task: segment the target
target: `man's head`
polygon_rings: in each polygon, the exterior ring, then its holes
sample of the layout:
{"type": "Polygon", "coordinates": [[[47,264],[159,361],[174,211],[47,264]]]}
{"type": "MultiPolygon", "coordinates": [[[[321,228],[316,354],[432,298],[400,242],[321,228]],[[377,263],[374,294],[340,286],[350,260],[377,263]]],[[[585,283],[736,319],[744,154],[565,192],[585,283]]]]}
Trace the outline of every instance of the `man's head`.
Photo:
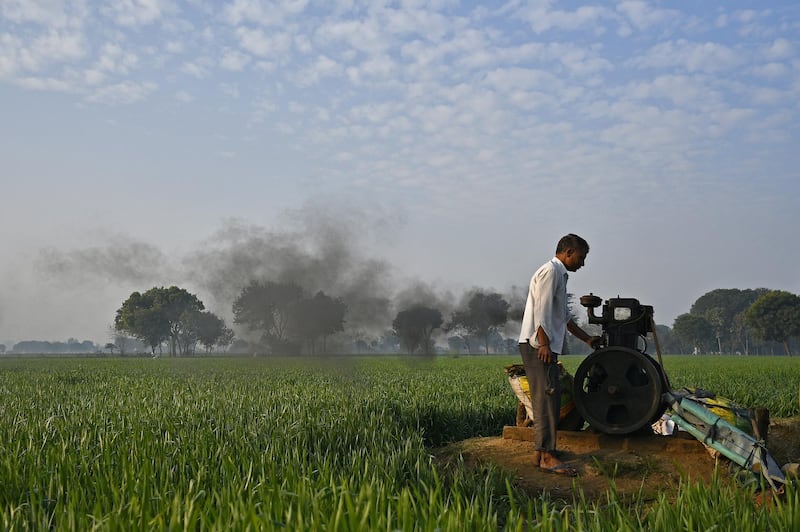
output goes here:
{"type": "Polygon", "coordinates": [[[570,233],[559,240],[556,250],[556,256],[564,265],[568,271],[576,271],[583,266],[586,257],[589,251],[589,246],[586,240],[575,234],[570,233]]]}

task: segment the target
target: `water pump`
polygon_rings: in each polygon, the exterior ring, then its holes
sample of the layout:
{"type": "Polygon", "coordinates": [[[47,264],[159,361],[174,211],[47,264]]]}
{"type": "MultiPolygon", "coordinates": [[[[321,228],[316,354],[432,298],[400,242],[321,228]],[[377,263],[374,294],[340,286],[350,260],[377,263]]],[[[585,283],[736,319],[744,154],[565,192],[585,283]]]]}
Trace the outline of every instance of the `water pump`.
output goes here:
{"type": "Polygon", "coordinates": [[[584,359],[575,373],[573,395],[576,407],[582,416],[592,428],[607,434],[629,434],[651,424],[661,417],[667,406],[662,396],[669,388],[668,379],[661,365],[647,353],[647,333],[654,332],[653,307],[632,298],[612,298],[602,305],[602,313],[598,317],[594,310],[603,304],[600,297],[590,294],[580,298],[581,305],[587,308],[589,323],[600,325],[602,329],[602,338],[598,348],[584,359]]]}

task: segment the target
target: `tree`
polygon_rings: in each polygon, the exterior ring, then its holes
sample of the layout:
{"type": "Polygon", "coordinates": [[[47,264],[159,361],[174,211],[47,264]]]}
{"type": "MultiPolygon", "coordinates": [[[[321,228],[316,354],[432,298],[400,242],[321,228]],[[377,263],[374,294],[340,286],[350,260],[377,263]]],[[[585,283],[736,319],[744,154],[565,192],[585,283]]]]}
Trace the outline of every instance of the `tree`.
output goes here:
{"type": "Polygon", "coordinates": [[[509,303],[498,293],[485,293],[477,291],[472,294],[467,303],[466,307],[453,313],[448,330],[462,331],[467,335],[471,334],[480,337],[484,344],[486,354],[489,353],[490,338],[508,321],[509,303]]]}
{"type": "Polygon", "coordinates": [[[746,311],[757,299],[770,291],[766,288],[759,288],[755,289],[747,289],[742,291],[742,300],[738,306],[739,310],[734,316],[731,322],[731,352],[738,346],[742,352],[749,355],[750,349],[750,342],[751,334],[750,327],[748,326],[744,317],[746,311]]]}
{"type": "Polygon", "coordinates": [[[112,354],[113,356],[114,349],[117,347],[116,344],[109,342],[110,343],[106,343],[104,347],[105,349],[109,350],[110,354],[112,354]]]}
{"type": "Polygon", "coordinates": [[[198,340],[198,330],[201,312],[193,309],[184,311],[180,316],[178,330],[175,342],[179,351],[186,355],[194,354],[196,344],[198,340]]]}
{"type": "Polygon", "coordinates": [[[289,348],[289,332],[297,330],[298,324],[294,323],[299,317],[294,308],[304,297],[302,288],[296,284],[252,281],[249,285],[244,288],[233,304],[234,322],[246,326],[249,330],[261,332],[263,341],[269,345],[274,353],[289,348]]]}
{"type": "Polygon", "coordinates": [[[221,335],[217,340],[216,345],[225,353],[235,340],[235,334],[233,330],[225,326],[221,335]]]}
{"type": "Polygon", "coordinates": [[[156,304],[162,309],[170,328],[170,353],[173,357],[176,353],[189,354],[193,349],[196,337],[193,328],[193,316],[204,309],[204,305],[195,295],[174,285],[166,289],[155,289],[156,304]]]}
{"type": "Polygon", "coordinates": [[[745,312],[745,321],[752,329],[755,336],[764,340],[781,342],[784,347],[785,355],[792,355],[789,345],[789,340],[794,337],[800,336],[800,296],[784,291],[774,290],[766,293],[757,299],[745,312]]]}
{"type": "Polygon", "coordinates": [[[690,309],[690,314],[705,318],[713,327],[717,343],[717,349],[721,354],[723,351],[732,352],[734,347],[734,342],[739,342],[747,336],[747,331],[742,329],[743,323],[741,319],[737,320],[737,315],[741,314],[761,295],[767,291],[763,289],[716,289],[708,292],[697,299],[690,309]]]}
{"type": "Polygon", "coordinates": [[[712,326],[705,318],[690,314],[681,314],[675,320],[673,326],[673,334],[676,336],[683,346],[690,345],[694,352],[704,352],[714,337],[714,331],[712,326]]]}
{"type": "Polygon", "coordinates": [[[211,312],[207,311],[195,313],[192,317],[192,326],[195,340],[205,347],[206,352],[210,352],[214,346],[221,345],[225,346],[230,345],[233,339],[233,331],[227,327],[224,320],[211,312]]]}
{"type": "Polygon", "coordinates": [[[310,298],[304,298],[294,305],[294,315],[292,321],[295,335],[299,338],[304,338],[308,340],[311,354],[316,354],[317,340],[322,339],[322,353],[326,352],[327,348],[326,341],[330,335],[344,330],[344,318],[347,311],[347,305],[339,298],[333,298],[320,291],[310,298]]]}
{"type": "Polygon", "coordinates": [[[169,338],[169,325],[159,309],[154,308],[155,303],[150,295],[133,292],[117,311],[114,323],[118,331],[125,332],[145,343],[150,348],[152,353],[155,354],[155,349],[169,338]]]}
{"type": "Polygon", "coordinates": [[[439,310],[420,305],[398,312],[392,324],[395,332],[400,339],[402,346],[406,348],[409,354],[413,354],[416,350],[421,348],[425,354],[430,354],[432,332],[443,324],[443,317],[439,310]]]}
{"type": "MultiPolygon", "coordinates": [[[[662,353],[677,353],[681,351],[680,347],[680,343],[675,336],[672,329],[669,326],[661,324],[657,324],[655,334],[658,339],[658,343],[662,353]]],[[[655,349],[655,342],[652,348],[655,349]]]]}
{"type": "Polygon", "coordinates": [[[155,287],[143,293],[133,292],[117,311],[115,319],[115,328],[119,331],[124,331],[146,343],[154,354],[156,348],[169,341],[170,355],[176,355],[180,346],[186,352],[187,315],[204,310],[204,304],[193,294],[175,285],[168,288],[155,287]]]}

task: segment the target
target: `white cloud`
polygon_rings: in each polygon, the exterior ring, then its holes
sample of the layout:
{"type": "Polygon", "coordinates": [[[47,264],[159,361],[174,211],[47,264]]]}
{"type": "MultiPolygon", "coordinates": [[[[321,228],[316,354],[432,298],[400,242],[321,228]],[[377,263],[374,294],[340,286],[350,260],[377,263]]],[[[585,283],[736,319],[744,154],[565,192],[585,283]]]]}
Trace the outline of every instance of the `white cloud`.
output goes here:
{"type": "Polygon", "coordinates": [[[344,69],[340,64],[326,56],[321,55],[317,57],[312,64],[290,76],[293,81],[298,85],[302,87],[306,87],[314,85],[324,78],[337,76],[343,73],[344,69]]]}
{"type": "Polygon", "coordinates": [[[770,35],[774,35],[775,27],[770,20],[772,12],[768,9],[760,11],[750,10],[742,10],[734,12],[731,16],[731,20],[739,24],[736,30],[739,36],[744,37],[758,36],[765,37],[770,35]]]}
{"type": "Polygon", "coordinates": [[[199,79],[205,79],[209,74],[209,60],[206,58],[200,57],[195,60],[184,63],[181,67],[181,72],[196,78],[199,79]]]}
{"type": "Polygon", "coordinates": [[[518,109],[529,112],[534,112],[538,110],[554,108],[558,106],[558,100],[554,97],[541,91],[513,89],[507,93],[506,98],[507,102],[518,109]]]}
{"type": "Polygon", "coordinates": [[[21,46],[20,40],[12,35],[6,34],[0,35],[0,79],[10,77],[20,69],[19,58],[19,50],[21,46]]]}
{"type": "Polygon", "coordinates": [[[225,49],[220,60],[220,65],[223,69],[231,71],[241,71],[249,64],[251,60],[250,56],[237,50],[229,49],[225,49]]]}
{"type": "Polygon", "coordinates": [[[425,8],[411,7],[406,1],[400,9],[394,9],[386,8],[380,13],[384,19],[386,31],[396,35],[420,35],[431,41],[439,41],[452,30],[453,26],[459,24],[459,21],[436,12],[432,6],[425,4],[419,4],[425,8]]]}
{"type": "Polygon", "coordinates": [[[590,29],[599,35],[606,30],[602,24],[603,20],[612,20],[616,19],[615,13],[607,8],[595,6],[582,6],[573,11],[559,10],[551,8],[552,1],[535,1],[517,9],[516,16],[527,22],[536,33],[543,33],[550,30],[567,30],[572,31],[584,29],[590,29]]]}
{"type": "Polygon", "coordinates": [[[96,69],[91,68],[84,71],[84,83],[91,86],[96,85],[103,83],[107,79],[107,75],[103,72],[96,69]]]}
{"type": "Polygon", "coordinates": [[[792,43],[787,38],[777,38],[765,51],[765,57],[770,60],[778,60],[790,58],[794,55],[794,48],[792,43]]]}
{"type": "Polygon", "coordinates": [[[669,41],[657,44],[651,48],[641,56],[633,59],[632,63],[637,66],[657,69],[678,67],[683,68],[690,72],[700,72],[715,73],[730,70],[740,65],[745,60],[736,51],[724,45],[711,42],[700,43],[690,42],[682,39],[675,41],[669,41]]]}
{"type": "Polygon", "coordinates": [[[661,75],[652,80],[641,81],[631,84],[625,94],[629,98],[640,100],[665,100],[670,102],[676,107],[682,108],[703,109],[719,104],[719,94],[707,86],[706,82],[703,78],[681,75],[661,75]]]}
{"type": "Polygon", "coordinates": [[[281,0],[273,1],[251,0],[234,0],[231,4],[227,5],[224,10],[225,16],[228,22],[234,25],[250,22],[266,26],[282,26],[286,20],[303,12],[308,4],[308,0],[281,0]]]}
{"type": "Polygon", "coordinates": [[[604,58],[600,57],[590,48],[576,46],[571,44],[552,43],[547,46],[547,52],[552,60],[557,60],[569,69],[571,73],[580,76],[586,76],[613,69],[611,62],[604,58]]]}
{"type": "Polygon", "coordinates": [[[252,110],[250,118],[248,119],[247,126],[250,127],[263,123],[267,115],[271,115],[277,111],[278,107],[272,98],[265,96],[259,99],[258,99],[252,103],[252,110]]]}
{"type": "Polygon", "coordinates": [[[364,20],[328,20],[321,24],[315,32],[315,39],[323,46],[331,46],[337,43],[344,43],[356,50],[371,55],[375,55],[386,52],[390,47],[389,36],[383,27],[374,19],[366,19],[364,20]]]}
{"type": "Polygon", "coordinates": [[[234,99],[238,99],[240,96],[240,92],[238,86],[233,84],[222,83],[224,84],[220,84],[220,90],[227,96],[234,99]]]}
{"type": "Polygon", "coordinates": [[[754,66],[753,71],[754,75],[762,78],[773,79],[781,78],[787,76],[789,72],[788,67],[782,63],[770,62],[770,63],[754,66]]]}
{"type": "Polygon", "coordinates": [[[734,13],[733,16],[734,19],[741,23],[748,23],[752,22],[757,19],[758,13],[754,10],[739,10],[734,13]]]}
{"type": "Polygon", "coordinates": [[[174,54],[178,54],[184,52],[184,44],[179,41],[171,40],[166,43],[165,50],[169,53],[174,54]]]}
{"type": "Polygon", "coordinates": [[[145,99],[157,89],[157,85],[152,82],[141,82],[125,81],[112,85],[104,86],[93,91],[87,98],[88,101],[110,105],[125,104],[131,104],[145,99]]]}
{"type": "Polygon", "coordinates": [[[80,27],[88,11],[84,0],[4,0],[0,4],[0,12],[3,18],[14,23],[34,23],[51,28],[80,27]]]}
{"type": "Polygon", "coordinates": [[[266,73],[270,73],[275,71],[277,67],[276,62],[260,60],[255,62],[255,67],[258,71],[266,73]]]}
{"type": "Polygon", "coordinates": [[[562,85],[553,74],[546,70],[515,67],[510,68],[498,68],[488,73],[485,77],[484,83],[492,87],[499,92],[504,92],[516,89],[534,89],[539,88],[543,89],[556,90],[562,85]]]}
{"type": "Polygon", "coordinates": [[[62,62],[72,62],[82,59],[86,54],[86,43],[83,34],[71,31],[51,30],[46,33],[36,36],[28,43],[17,37],[8,33],[0,35],[0,76],[10,76],[20,71],[39,72],[52,64],[62,62]]]}
{"type": "Polygon", "coordinates": [[[99,56],[95,62],[94,69],[103,72],[125,75],[129,74],[131,70],[138,65],[139,60],[136,54],[123,50],[121,46],[115,43],[105,43],[101,48],[99,56]]]}
{"type": "Polygon", "coordinates": [[[307,54],[311,53],[313,49],[312,44],[309,38],[305,35],[294,35],[294,46],[300,53],[307,54]]]}
{"type": "Polygon", "coordinates": [[[771,105],[776,105],[785,102],[789,99],[793,99],[792,94],[786,91],[777,89],[770,87],[757,87],[752,90],[752,99],[756,104],[771,105]]]}
{"type": "Polygon", "coordinates": [[[756,116],[756,112],[752,109],[732,108],[721,108],[709,110],[710,121],[724,131],[729,131],[735,127],[741,127],[742,123],[756,116]]]}
{"type": "Polygon", "coordinates": [[[618,3],[616,7],[617,12],[621,13],[636,29],[643,30],[660,24],[666,21],[674,21],[680,18],[679,12],[675,10],[671,10],[661,9],[648,2],[640,0],[629,0],[618,3]]]}
{"type": "Polygon", "coordinates": [[[352,83],[357,84],[368,80],[393,79],[398,67],[390,55],[379,55],[381,56],[370,57],[357,66],[347,67],[346,72],[348,77],[352,83]]]}
{"type": "Polygon", "coordinates": [[[259,57],[267,57],[279,59],[283,59],[288,53],[291,47],[291,38],[289,34],[284,32],[267,33],[259,29],[254,30],[243,27],[240,27],[235,30],[235,34],[242,48],[247,51],[259,57]]]}
{"type": "Polygon", "coordinates": [[[185,103],[189,103],[193,101],[194,101],[194,97],[186,91],[183,90],[179,91],[175,94],[175,99],[180,102],[185,103]]]}
{"type": "Polygon", "coordinates": [[[383,123],[389,120],[391,117],[402,113],[404,109],[399,105],[395,103],[367,103],[362,105],[357,105],[351,108],[348,114],[349,118],[354,122],[369,122],[375,124],[383,123]]]}
{"type": "Polygon", "coordinates": [[[46,77],[22,77],[15,80],[16,84],[27,89],[47,91],[64,92],[68,93],[76,91],[75,87],[70,83],[64,80],[46,77]]]}
{"type": "Polygon", "coordinates": [[[102,11],[119,25],[132,27],[150,24],[160,19],[164,13],[168,2],[161,0],[113,0],[101,9],[102,11]]]}
{"type": "Polygon", "coordinates": [[[49,61],[55,62],[72,60],[82,58],[86,53],[86,45],[84,37],[82,33],[74,32],[65,32],[51,31],[44,35],[40,36],[33,41],[33,54],[39,57],[42,62],[49,61]]]}

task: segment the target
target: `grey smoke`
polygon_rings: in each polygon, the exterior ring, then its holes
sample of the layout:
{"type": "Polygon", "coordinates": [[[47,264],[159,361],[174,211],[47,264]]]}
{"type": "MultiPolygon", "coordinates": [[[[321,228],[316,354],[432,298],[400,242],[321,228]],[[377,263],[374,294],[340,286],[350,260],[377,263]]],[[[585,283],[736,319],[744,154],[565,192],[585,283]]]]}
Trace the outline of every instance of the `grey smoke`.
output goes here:
{"type": "Polygon", "coordinates": [[[418,280],[410,282],[406,287],[399,290],[395,296],[397,311],[404,310],[414,306],[420,305],[440,310],[445,320],[447,320],[455,307],[455,297],[450,291],[444,290],[438,290],[428,283],[418,280]]]}
{"type": "Polygon", "coordinates": [[[120,235],[106,245],[74,250],[64,251],[53,248],[47,248],[40,251],[35,261],[35,267],[47,277],[55,281],[76,283],[95,282],[100,279],[113,283],[140,283],[145,284],[163,279],[167,270],[167,260],[164,254],[155,246],[120,235]]]}
{"type": "Polygon", "coordinates": [[[522,321],[525,306],[529,287],[526,285],[512,285],[504,295],[504,297],[509,304],[509,321],[519,323],[522,321]]]}
{"type": "Polygon", "coordinates": [[[194,250],[181,257],[171,258],[153,245],[124,236],[116,237],[102,245],[66,251],[51,248],[40,251],[36,261],[37,268],[53,282],[91,288],[101,281],[142,291],[155,286],[178,284],[198,294],[208,308],[232,323],[232,304],[244,287],[252,281],[294,282],[304,288],[309,295],[322,291],[331,296],[343,298],[348,307],[345,328],[355,334],[379,335],[389,328],[396,313],[415,305],[423,305],[439,309],[446,323],[463,298],[420,280],[395,281],[391,265],[370,255],[365,249],[379,240],[392,242],[391,232],[398,222],[397,216],[308,203],[304,208],[284,213],[279,224],[269,228],[236,219],[225,220],[216,232],[194,246],[194,250]]]}
{"type": "Polygon", "coordinates": [[[389,265],[383,261],[368,257],[361,249],[361,241],[370,237],[365,229],[372,226],[360,217],[345,215],[338,211],[313,206],[301,211],[294,211],[286,215],[289,228],[284,230],[271,230],[237,220],[227,220],[219,231],[204,242],[201,248],[182,261],[189,280],[209,293],[219,307],[229,308],[244,287],[253,280],[297,283],[311,295],[320,290],[333,297],[341,297],[348,307],[345,327],[373,332],[385,327],[392,318],[392,278],[389,265]]]}

